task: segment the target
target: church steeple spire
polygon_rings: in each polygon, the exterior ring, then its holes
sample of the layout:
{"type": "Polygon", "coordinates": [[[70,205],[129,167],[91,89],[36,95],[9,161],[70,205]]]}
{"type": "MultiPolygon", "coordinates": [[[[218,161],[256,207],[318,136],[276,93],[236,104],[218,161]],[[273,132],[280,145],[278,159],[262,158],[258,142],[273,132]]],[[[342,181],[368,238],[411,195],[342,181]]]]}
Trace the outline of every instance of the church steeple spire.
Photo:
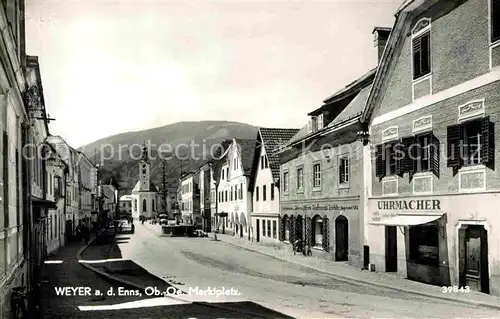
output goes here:
{"type": "Polygon", "coordinates": [[[148,151],[146,146],[146,142],[144,141],[143,140],[142,156],[141,160],[147,162],[148,160],[148,151]]]}

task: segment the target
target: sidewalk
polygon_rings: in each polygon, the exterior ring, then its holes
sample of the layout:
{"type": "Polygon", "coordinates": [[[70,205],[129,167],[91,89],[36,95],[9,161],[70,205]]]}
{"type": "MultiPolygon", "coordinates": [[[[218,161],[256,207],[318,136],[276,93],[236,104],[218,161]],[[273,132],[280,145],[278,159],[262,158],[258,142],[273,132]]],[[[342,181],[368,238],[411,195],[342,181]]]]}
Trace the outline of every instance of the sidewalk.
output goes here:
{"type": "MultiPolygon", "coordinates": [[[[443,293],[441,287],[437,286],[429,285],[409,280],[389,273],[371,272],[352,267],[345,263],[329,261],[315,257],[306,257],[302,255],[295,255],[288,249],[264,245],[254,242],[248,242],[246,239],[218,233],[217,237],[220,241],[255,252],[274,257],[282,260],[329,274],[338,278],[351,282],[361,283],[402,291],[413,294],[477,306],[500,309],[500,297],[493,296],[476,292],[471,292],[466,294],[456,293],[443,293]]],[[[209,237],[213,238],[213,234],[209,237]]]]}

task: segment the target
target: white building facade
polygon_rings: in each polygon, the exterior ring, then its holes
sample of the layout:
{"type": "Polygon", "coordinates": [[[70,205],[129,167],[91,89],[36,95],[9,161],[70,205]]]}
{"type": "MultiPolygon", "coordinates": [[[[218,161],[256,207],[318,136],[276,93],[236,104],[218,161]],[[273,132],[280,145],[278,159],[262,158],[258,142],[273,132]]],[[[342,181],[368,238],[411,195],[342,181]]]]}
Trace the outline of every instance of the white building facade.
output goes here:
{"type": "Polygon", "coordinates": [[[279,220],[280,212],[279,181],[280,171],[279,158],[272,153],[280,146],[284,144],[298,132],[298,129],[264,128],[260,128],[258,132],[255,154],[253,165],[252,182],[251,186],[252,190],[253,210],[251,214],[251,221],[254,232],[253,240],[262,243],[279,243],[279,220]]]}
{"type": "Polygon", "coordinates": [[[256,141],[255,139],[233,139],[233,143],[229,148],[227,153],[222,159],[221,171],[219,187],[219,193],[220,199],[218,203],[218,213],[227,213],[227,218],[225,218],[225,231],[241,237],[245,237],[250,241],[253,237],[253,233],[250,221],[250,214],[252,210],[252,199],[249,187],[256,141]]]}
{"type": "Polygon", "coordinates": [[[194,173],[189,173],[181,177],[180,188],[181,186],[181,201],[180,206],[182,222],[185,224],[191,224],[195,222],[194,213],[194,173]]]}
{"type": "Polygon", "coordinates": [[[79,169],[79,212],[80,218],[88,225],[86,226],[91,226],[92,211],[93,205],[92,201],[93,179],[93,171],[94,166],[90,160],[80,151],[76,151],[77,158],[77,162],[79,169]]]}

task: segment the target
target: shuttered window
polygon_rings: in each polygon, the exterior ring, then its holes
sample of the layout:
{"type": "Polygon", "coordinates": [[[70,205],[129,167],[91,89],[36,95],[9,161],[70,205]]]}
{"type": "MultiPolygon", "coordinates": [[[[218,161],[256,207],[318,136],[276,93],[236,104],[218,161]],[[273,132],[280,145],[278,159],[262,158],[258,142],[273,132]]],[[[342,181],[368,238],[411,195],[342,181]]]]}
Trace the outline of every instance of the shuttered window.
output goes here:
{"type": "Polygon", "coordinates": [[[439,178],[440,142],[431,132],[426,133],[410,137],[406,137],[402,139],[405,152],[405,158],[403,161],[404,172],[409,173],[410,181],[414,174],[414,173],[421,172],[431,172],[439,178]]]}
{"type": "Polygon", "coordinates": [[[482,119],[470,121],[447,127],[447,146],[448,166],[457,169],[464,166],[483,164],[493,169],[494,167],[494,125],[488,116],[482,119]]]}
{"type": "Polygon", "coordinates": [[[496,0],[491,0],[491,42],[495,42],[500,39],[500,1],[496,0]]]}
{"type": "Polygon", "coordinates": [[[430,73],[431,69],[430,50],[430,32],[426,33],[413,39],[412,43],[413,47],[413,79],[417,79],[430,73]]]}

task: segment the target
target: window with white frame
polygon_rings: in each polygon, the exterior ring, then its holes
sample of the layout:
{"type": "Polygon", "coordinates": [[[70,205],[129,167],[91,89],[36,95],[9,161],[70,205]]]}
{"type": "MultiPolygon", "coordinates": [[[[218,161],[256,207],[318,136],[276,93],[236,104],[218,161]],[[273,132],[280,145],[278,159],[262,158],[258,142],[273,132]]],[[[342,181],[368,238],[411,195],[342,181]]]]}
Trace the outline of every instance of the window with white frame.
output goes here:
{"type": "Polygon", "coordinates": [[[304,182],[304,172],[302,167],[301,167],[297,169],[297,190],[303,190],[304,182]]]}
{"type": "Polygon", "coordinates": [[[341,157],[339,160],[339,180],[340,184],[348,184],[349,182],[349,161],[348,157],[341,157]]]}
{"type": "Polygon", "coordinates": [[[284,192],[288,192],[289,182],[289,174],[288,172],[284,172],[283,175],[283,190],[284,192]]]}
{"type": "Polygon", "coordinates": [[[422,19],[417,25],[413,31],[412,46],[413,75],[413,79],[416,80],[431,73],[431,63],[430,40],[430,30],[428,27],[430,24],[430,20],[422,19]]]}
{"type": "Polygon", "coordinates": [[[321,165],[318,163],[313,165],[313,186],[314,188],[318,188],[321,187],[321,165]]]}

